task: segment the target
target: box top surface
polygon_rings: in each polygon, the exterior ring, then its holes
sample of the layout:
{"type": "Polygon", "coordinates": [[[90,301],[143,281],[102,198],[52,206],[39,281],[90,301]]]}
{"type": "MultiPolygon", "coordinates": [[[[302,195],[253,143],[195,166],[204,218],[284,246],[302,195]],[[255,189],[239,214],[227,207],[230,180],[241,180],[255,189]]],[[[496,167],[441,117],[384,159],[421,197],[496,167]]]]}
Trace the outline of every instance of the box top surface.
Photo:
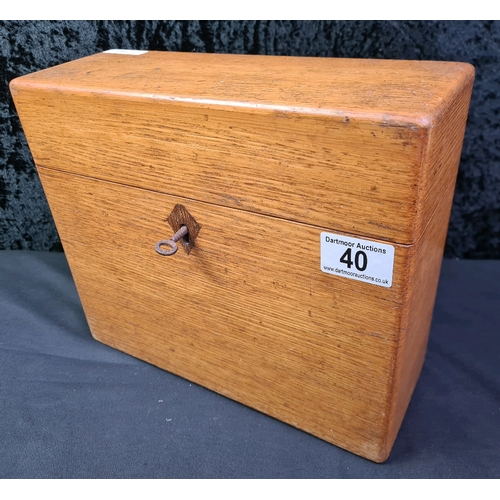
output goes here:
{"type": "Polygon", "coordinates": [[[371,120],[410,121],[426,127],[438,116],[441,109],[474,74],[474,68],[467,63],[298,57],[208,54],[144,51],[118,51],[114,54],[111,50],[21,77],[14,85],[39,85],[49,88],[120,94],[145,98],[163,99],[214,106],[246,107],[327,115],[361,115],[371,120]]]}

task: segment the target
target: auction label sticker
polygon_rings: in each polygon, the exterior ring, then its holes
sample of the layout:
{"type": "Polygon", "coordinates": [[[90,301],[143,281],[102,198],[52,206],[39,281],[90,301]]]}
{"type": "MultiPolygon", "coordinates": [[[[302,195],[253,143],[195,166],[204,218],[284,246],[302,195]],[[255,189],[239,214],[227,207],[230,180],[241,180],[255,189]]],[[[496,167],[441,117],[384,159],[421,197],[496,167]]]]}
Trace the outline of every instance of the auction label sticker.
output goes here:
{"type": "Polygon", "coordinates": [[[385,287],[391,287],[394,261],[394,246],[377,242],[323,232],[321,232],[321,270],[326,273],[385,287]]]}

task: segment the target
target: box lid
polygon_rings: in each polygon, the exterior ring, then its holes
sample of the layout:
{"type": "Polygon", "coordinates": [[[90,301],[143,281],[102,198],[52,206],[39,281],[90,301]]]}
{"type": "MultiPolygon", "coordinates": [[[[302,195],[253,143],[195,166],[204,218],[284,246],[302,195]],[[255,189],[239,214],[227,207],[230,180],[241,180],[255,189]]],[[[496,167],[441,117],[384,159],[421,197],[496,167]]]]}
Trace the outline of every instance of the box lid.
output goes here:
{"type": "Polygon", "coordinates": [[[474,73],[471,65],[461,63],[234,55],[158,52],[112,51],[91,56],[16,79],[10,85],[35,161],[38,165],[163,192],[330,229],[405,244],[415,243],[439,202],[440,191],[453,188],[474,73]],[[452,145],[449,153],[445,150],[447,140],[452,145]]]}

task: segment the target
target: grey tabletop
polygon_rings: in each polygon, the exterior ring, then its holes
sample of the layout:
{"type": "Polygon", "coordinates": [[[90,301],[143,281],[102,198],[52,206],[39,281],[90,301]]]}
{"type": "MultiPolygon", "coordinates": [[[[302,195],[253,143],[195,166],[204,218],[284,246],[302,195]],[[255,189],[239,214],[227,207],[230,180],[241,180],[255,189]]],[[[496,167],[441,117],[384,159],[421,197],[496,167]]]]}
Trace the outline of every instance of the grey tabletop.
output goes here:
{"type": "Polygon", "coordinates": [[[372,463],[217,394],[96,342],[91,336],[67,263],[63,253],[16,251],[0,251],[0,443],[0,478],[500,478],[500,262],[444,260],[425,365],[389,460],[383,464],[372,463]]]}

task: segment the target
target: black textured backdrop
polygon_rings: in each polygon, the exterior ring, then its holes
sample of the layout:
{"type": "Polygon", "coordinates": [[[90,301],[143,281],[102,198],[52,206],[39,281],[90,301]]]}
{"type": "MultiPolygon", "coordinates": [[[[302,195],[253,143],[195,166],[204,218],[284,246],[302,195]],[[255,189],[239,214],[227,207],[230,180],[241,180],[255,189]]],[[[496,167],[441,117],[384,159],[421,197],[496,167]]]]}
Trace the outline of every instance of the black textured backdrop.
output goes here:
{"type": "Polygon", "coordinates": [[[483,21],[199,21],[0,21],[0,249],[61,250],[61,246],[8,90],[8,82],[18,76],[111,48],[338,57],[445,60],[470,62],[476,67],[476,77],[445,253],[447,257],[472,258],[500,258],[500,22],[483,21]]]}

